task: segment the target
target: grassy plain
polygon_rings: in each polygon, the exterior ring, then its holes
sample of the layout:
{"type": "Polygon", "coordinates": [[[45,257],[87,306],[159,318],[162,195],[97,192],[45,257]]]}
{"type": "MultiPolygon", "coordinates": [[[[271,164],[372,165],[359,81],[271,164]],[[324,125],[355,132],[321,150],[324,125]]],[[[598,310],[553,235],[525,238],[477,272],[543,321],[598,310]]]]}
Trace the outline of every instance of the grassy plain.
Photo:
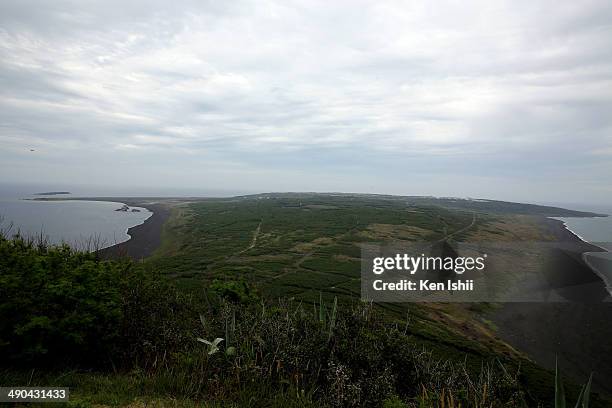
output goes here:
{"type": "MultiPolygon", "coordinates": [[[[558,238],[557,230],[542,228],[543,215],[582,215],[568,210],[491,201],[362,195],[296,193],[292,194],[265,194],[224,199],[154,200],[172,212],[163,226],[161,245],[151,257],[136,265],[168,276],[182,298],[196,300],[183,317],[176,315],[178,309],[172,304],[170,322],[186,322],[188,335],[181,332],[181,346],[172,350],[159,346],[159,356],[136,361],[132,371],[100,372],[66,371],[59,373],[23,372],[23,377],[40,384],[64,384],[74,388],[75,403],[141,406],[188,406],[221,400],[229,406],[257,406],[257,401],[267,401],[268,406],[320,406],[322,385],[335,393],[329,404],[351,406],[349,388],[356,387],[365,393],[355,400],[366,406],[367,393],[392,396],[396,391],[409,403],[385,406],[441,406],[439,397],[452,388],[470,406],[487,406],[478,402],[496,383],[495,397],[508,401],[506,391],[519,392],[531,406],[550,406],[554,398],[554,375],[497,337],[497,327],[489,320],[494,304],[422,303],[367,305],[359,302],[361,247],[371,243],[392,244],[430,242],[546,241],[558,238]],[[224,337],[223,352],[210,357],[194,347],[198,313],[207,338],[224,337]],[[249,298],[228,310],[214,300],[222,295],[216,289],[248,289],[249,298]],[[299,399],[292,393],[304,378],[312,389],[299,399]],[[483,378],[483,367],[492,367],[502,377],[483,378]],[[339,388],[346,375],[336,363],[349,369],[349,382],[339,388]],[[393,384],[395,391],[375,390],[378,386],[393,384]],[[421,389],[435,392],[431,397],[419,394],[421,389]],[[370,307],[380,321],[370,320],[370,307]],[[409,386],[403,383],[412,378],[417,382],[409,386]],[[388,381],[375,382],[389,373],[388,381]],[[334,382],[323,376],[334,374],[334,382]]],[[[126,317],[124,326],[147,334],[129,337],[136,342],[126,350],[146,348],[165,337],[173,338],[177,330],[166,327],[166,320],[150,319],[152,305],[167,312],[164,297],[127,287],[122,311],[132,311],[136,304],[139,318],[126,317]]],[[[0,373],[0,383],[7,377],[14,383],[18,372],[0,373]]],[[[569,383],[566,393],[574,399],[580,390],[569,383]]],[[[606,402],[593,395],[593,406],[606,406],[606,402]]],[[[537,261],[537,256],[522,259],[523,264],[537,261]]]]}
{"type": "MultiPolygon", "coordinates": [[[[206,290],[214,281],[246,281],[264,298],[289,298],[301,303],[316,305],[320,298],[329,303],[338,298],[340,304],[354,301],[360,294],[360,269],[361,245],[366,243],[431,242],[443,239],[474,242],[490,240],[503,241],[552,240],[556,237],[539,227],[542,215],[580,215],[567,210],[500,202],[411,197],[329,194],[297,194],[265,194],[227,199],[200,200],[175,207],[163,233],[163,245],[150,260],[155,266],[171,275],[179,287],[189,291],[206,290]]],[[[431,350],[440,358],[465,361],[475,372],[486,361],[498,359],[515,367],[521,366],[522,374],[533,392],[540,395],[552,395],[552,373],[542,369],[496,336],[494,324],[489,321],[485,312],[495,306],[483,304],[379,304],[379,308],[385,310],[388,318],[408,327],[413,345],[431,350]]]]}
{"type": "Polygon", "coordinates": [[[318,299],[320,291],[326,296],[351,297],[359,295],[360,244],[365,242],[418,241],[431,241],[442,238],[451,231],[459,230],[472,222],[472,213],[467,211],[454,211],[428,206],[410,206],[404,202],[391,199],[326,195],[283,196],[263,195],[236,199],[200,201],[176,208],[163,233],[163,245],[152,260],[186,287],[202,285],[215,279],[245,279],[253,284],[267,296],[293,296],[297,299],[310,300],[318,299]]]}

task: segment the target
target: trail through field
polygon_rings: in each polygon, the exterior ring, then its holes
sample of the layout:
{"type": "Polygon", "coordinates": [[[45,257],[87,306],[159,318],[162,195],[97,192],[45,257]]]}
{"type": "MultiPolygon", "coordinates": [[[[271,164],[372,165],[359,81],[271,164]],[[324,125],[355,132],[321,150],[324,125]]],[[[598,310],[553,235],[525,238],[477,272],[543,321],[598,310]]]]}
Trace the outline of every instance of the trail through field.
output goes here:
{"type": "Polygon", "coordinates": [[[298,259],[292,266],[293,269],[285,268],[284,267],[283,272],[270,278],[269,280],[275,280],[281,278],[290,273],[293,273],[298,271],[299,270],[304,270],[301,266],[302,263],[309,258],[314,254],[314,251],[310,251],[298,259]]]}
{"type": "Polygon", "coordinates": [[[255,247],[256,243],[257,243],[257,239],[260,233],[262,224],[264,219],[261,219],[253,234],[253,237],[250,243],[247,247],[243,249],[238,252],[225,256],[221,259],[219,259],[211,263],[206,266],[206,270],[212,270],[216,266],[223,262],[227,262],[244,253],[255,247]]]}
{"type": "Polygon", "coordinates": [[[235,254],[235,255],[239,255],[255,247],[256,243],[257,243],[257,239],[260,232],[263,221],[263,219],[262,219],[255,230],[250,244],[244,249],[235,254]]]}
{"type": "MultiPolygon", "coordinates": [[[[282,273],[269,278],[270,281],[278,279],[283,277],[291,273],[295,273],[300,271],[304,272],[308,272],[308,270],[302,267],[302,263],[313,256],[316,252],[316,250],[312,250],[304,254],[298,259],[294,263],[291,268],[284,268],[282,273]]],[[[331,236],[332,242],[337,243],[344,237],[350,234],[356,230],[359,226],[359,222],[357,217],[355,217],[355,224],[345,232],[332,237],[331,236]]]]}
{"type": "Polygon", "coordinates": [[[437,241],[436,243],[442,242],[454,236],[462,233],[466,231],[474,226],[476,221],[476,212],[473,212],[473,217],[471,223],[465,227],[462,228],[444,236],[444,237],[437,241]]]}

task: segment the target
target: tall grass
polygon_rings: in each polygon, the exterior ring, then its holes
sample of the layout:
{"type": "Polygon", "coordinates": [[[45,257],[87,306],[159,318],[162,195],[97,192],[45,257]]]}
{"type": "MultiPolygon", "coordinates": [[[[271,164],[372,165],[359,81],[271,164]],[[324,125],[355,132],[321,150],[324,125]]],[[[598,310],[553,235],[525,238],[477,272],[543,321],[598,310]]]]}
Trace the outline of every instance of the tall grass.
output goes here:
{"type": "MultiPolygon", "coordinates": [[[[560,373],[558,365],[558,361],[556,361],[555,368],[555,408],[565,408],[568,406],[566,400],[565,392],[562,379],[560,373]]],[[[582,387],[576,403],[574,408],[588,408],[590,400],[590,393],[592,381],[592,373],[587,383],[582,387]]]]}
{"type": "Polygon", "coordinates": [[[222,302],[210,313],[202,314],[192,348],[168,356],[157,370],[148,372],[157,389],[167,394],[196,399],[242,401],[249,392],[262,406],[281,395],[296,403],[308,404],[316,401],[318,406],[379,406],[387,401],[399,401],[406,407],[433,406],[439,402],[460,404],[465,407],[506,406],[524,406],[524,397],[518,371],[511,373],[500,362],[494,361],[484,364],[480,372],[473,373],[466,364],[437,359],[430,351],[412,345],[409,335],[398,329],[396,324],[387,323],[383,315],[370,304],[358,302],[352,305],[339,307],[337,301],[327,305],[320,300],[311,311],[301,303],[281,299],[272,304],[244,305],[222,302]],[[211,353],[212,339],[224,339],[215,343],[217,349],[211,353]],[[204,345],[197,338],[207,341],[204,345]]]}
{"type": "MultiPolygon", "coordinates": [[[[249,296],[222,296],[211,293],[201,298],[182,294],[143,265],[129,262],[101,261],[95,255],[18,238],[7,239],[0,236],[0,346],[1,366],[8,369],[0,375],[1,383],[18,384],[24,378],[28,384],[44,386],[59,385],[74,387],[75,393],[91,392],[94,383],[105,392],[101,399],[110,404],[143,395],[165,399],[239,406],[316,406],[340,407],[361,406],[415,407],[512,407],[537,406],[541,402],[530,396],[521,380],[521,370],[514,365],[483,357],[480,370],[467,362],[442,358],[415,342],[408,315],[405,323],[392,320],[373,304],[359,301],[325,303],[322,295],[311,305],[288,299],[267,301],[249,296]],[[46,370],[39,370],[42,360],[48,363],[46,370]]],[[[580,395],[578,408],[589,406],[590,379],[580,395]]],[[[241,285],[217,286],[221,294],[243,289],[241,285]]],[[[559,375],[557,382],[559,404],[565,404],[559,375]]]]}

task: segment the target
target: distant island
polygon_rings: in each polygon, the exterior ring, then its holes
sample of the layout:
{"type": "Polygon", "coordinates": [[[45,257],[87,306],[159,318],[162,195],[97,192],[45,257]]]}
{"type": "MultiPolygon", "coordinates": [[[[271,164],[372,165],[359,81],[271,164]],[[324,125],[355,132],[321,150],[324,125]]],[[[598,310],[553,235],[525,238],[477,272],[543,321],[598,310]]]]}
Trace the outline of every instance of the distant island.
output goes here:
{"type": "Polygon", "coordinates": [[[72,193],[65,191],[51,191],[53,192],[49,192],[35,193],[34,195],[42,196],[51,195],[68,195],[72,193]]]}

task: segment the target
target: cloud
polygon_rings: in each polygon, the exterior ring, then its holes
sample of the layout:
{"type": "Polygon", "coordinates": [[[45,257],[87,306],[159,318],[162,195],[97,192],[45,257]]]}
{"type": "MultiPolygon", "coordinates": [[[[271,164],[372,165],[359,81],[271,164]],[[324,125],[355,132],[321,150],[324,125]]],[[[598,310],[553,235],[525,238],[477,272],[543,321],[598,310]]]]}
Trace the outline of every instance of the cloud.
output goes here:
{"type": "MultiPolygon", "coordinates": [[[[556,2],[410,2],[290,2],[114,1],[58,1],[8,0],[0,4],[0,160],[7,166],[46,168],[44,177],[72,182],[91,180],[91,174],[131,172],[134,182],[145,183],[152,172],[163,173],[171,165],[173,174],[203,174],[214,162],[216,175],[232,174],[231,183],[263,190],[292,189],[349,189],[448,195],[454,188],[447,180],[462,174],[464,195],[538,200],[559,199],[578,189],[597,201],[612,198],[589,185],[563,185],[562,181],[579,177],[606,184],[612,168],[608,153],[612,147],[612,50],[608,44],[612,31],[612,6],[604,1],[560,5],[556,2]],[[534,175],[541,175],[540,184],[555,184],[555,190],[526,189],[522,197],[507,197],[502,180],[518,185],[534,175]],[[404,173],[429,180],[415,191],[403,186],[404,173]],[[39,158],[14,156],[31,147],[45,147],[39,158]],[[92,171],[76,171],[75,157],[86,158],[92,171]],[[108,168],[108,163],[119,159],[134,163],[108,168]],[[480,174],[500,182],[478,183],[480,174]]],[[[189,187],[198,181],[190,176],[164,182],[189,187]]],[[[25,170],[18,177],[41,178],[25,170]]],[[[207,178],[218,187],[224,183],[207,178]]]]}

